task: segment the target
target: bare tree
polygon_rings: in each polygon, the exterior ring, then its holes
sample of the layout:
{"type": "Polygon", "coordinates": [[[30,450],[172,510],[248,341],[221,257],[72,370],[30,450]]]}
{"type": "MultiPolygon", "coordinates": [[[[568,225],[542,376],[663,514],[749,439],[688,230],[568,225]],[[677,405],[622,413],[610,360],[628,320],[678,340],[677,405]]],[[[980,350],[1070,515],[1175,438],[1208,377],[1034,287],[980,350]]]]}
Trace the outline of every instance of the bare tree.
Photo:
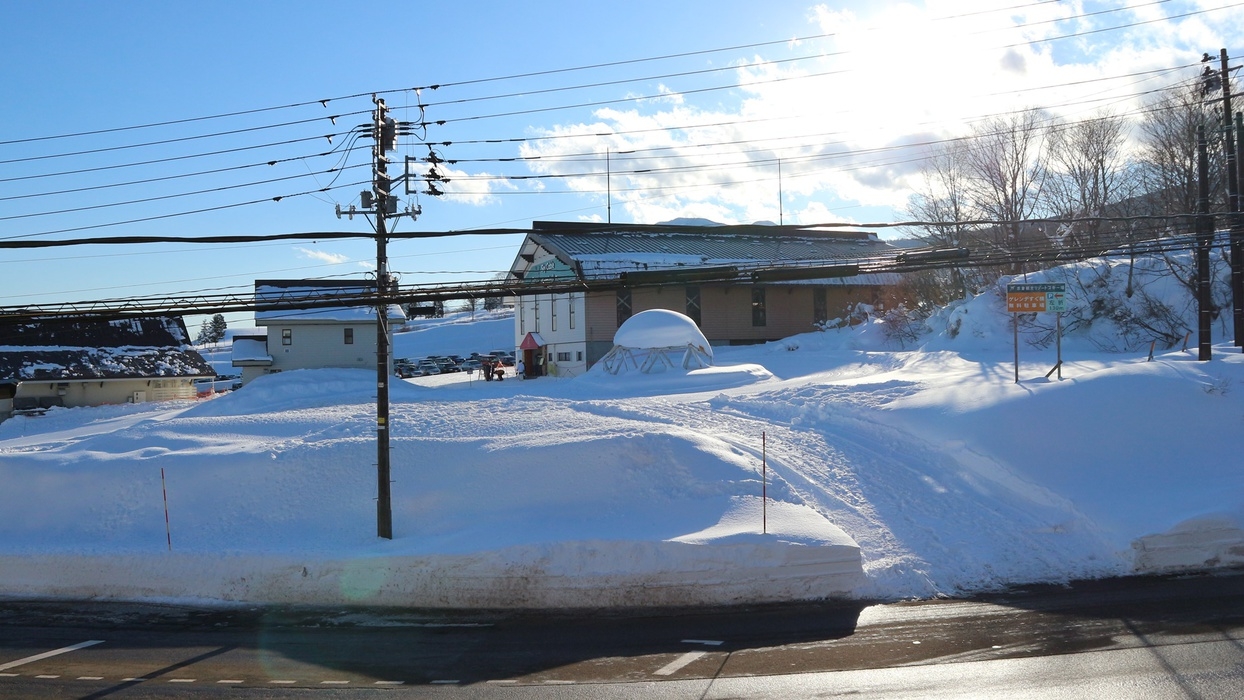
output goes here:
{"type": "Polygon", "coordinates": [[[1011,253],[1018,250],[1023,230],[1022,222],[1033,217],[1039,210],[1048,172],[1043,133],[1046,118],[1041,110],[1029,109],[1021,112],[988,120],[978,127],[964,152],[969,195],[974,207],[986,217],[1005,223],[996,229],[994,244],[1005,252],[1011,253]]]}
{"type": "MultiPolygon", "coordinates": [[[[907,212],[915,221],[928,222],[914,228],[913,236],[931,246],[952,248],[966,246],[972,230],[966,222],[975,218],[968,195],[968,184],[965,169],[965,146],[963,141],[955,140],[936,145],[924,163],[922,187],[908,199],[907,212]]],[[[965,296],[975,291],[961,268],[953,267],[946,273],[940,270],[920,273],[907,282],[920,290],[919,296],[923,300],[940,306],[951,298],[965,296]]]]}
{"type": "Polygon", "coordinates": [[[954,247],[962,245],[968,228],[964,222],[974,218],[968,194],[964,160],[965,147],[962,141],[951,141],[936,146],[924,163],[922,187],[909,199],[907,210],[912,217],[920,221],[941,223],[942,225],[921,225],[914,233],[915,237],[933,246],[954,247]]]}
{"type": "MultiPolygon", "coordinates": [[[[1120,115],[1105,111],[1087,120],[1056,126],[1048,132],[1048,150],[1051,169],[1045,192],[1048,209],[1058,218],[1082,218],[1108,215],[1110,208],[1132,193],[1128,181],[1129,168],[1124,152],[1128,128],[1120,115]]],[[[1099,221],[1088,221],[1061,225],[1058,235],[1059,242],[1072,247],[1105,247],[1113,243],[1106,234],[1119,227],[1099,221]]]]}
{"type": "MultiPolygon", "coordinates": [[[[1197,167],[1197,127],[1204,127],[1206,134],[1212,138],[1218,133],[1217,115],[1213,111],[1217,103],[1206,101],[1202,84],[1197,80],[1164,91],[1146,105],[1141,123],[1142,141],[1138,159],[1151,214],[1177,215],[1195,213],[1198,196],[1197,167]]],[[[1210,178],[1211,202],[1221,201],[1223,189],[1219,178],[1210,178]]],[[[1221,148],[1210,148],[1211,172],[1221,172],[1221,148]]],[[[1191,218],[1185,218],[1174,227],[1178,231],[1189,231],[1192,227],[1191,218]]]]}

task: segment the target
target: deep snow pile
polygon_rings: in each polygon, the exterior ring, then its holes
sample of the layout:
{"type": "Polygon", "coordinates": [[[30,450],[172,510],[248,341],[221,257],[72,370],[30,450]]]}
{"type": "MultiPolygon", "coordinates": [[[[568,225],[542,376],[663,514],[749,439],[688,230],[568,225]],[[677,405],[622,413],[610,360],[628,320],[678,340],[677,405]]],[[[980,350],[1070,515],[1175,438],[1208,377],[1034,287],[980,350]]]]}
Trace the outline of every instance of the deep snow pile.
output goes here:
{"type": "MultiPolygon", "coordinates": [[[[717,348],[715,368],[619,378],[594,370],[578,378],[483,383],[452,375],[396,383],[392,391],[394,541],[375,538],[375,421],[370,372],[332,370],[276,374],[208,402],[53,410],[41,418],[16,418],[0,424],[0,592],[26,595],[52,589],[79,596],[131,586],[131,597],[269,599],[302,595],[426,605],[461,603],[462,589],[487,599],[482,582],[492,577],[525,602],[583,603],[585,591],[615,588],[649,592],[719,588],[725,601],[826,595],[801,570],[852,583],[841,595],[890,598],[951,594],[1016,583],[1126,574],[1137,569],[1244,564],[1244,476],[1237,462],[1244,408],[1244,354],[1220,342],[1210,363],[1180,349],[1103,354],[1101,323],[1076,326],[1063,342],[1063,380],[1044,377],[1054,362],[1054,347],[1021,346],[1020,383],[1014,382],[1009,316],[998,293],[986,293],[944,312],[918,349],[894,349],[882,321],[855,329],[806,334],[764,346],[717,348]],[[167,545],[160,472],[166,479],[173,551],[167,545]],[[852,539],[862,576],[849,575],[852,539]],[[552,582],[542,598],[532,592],[533,580],[552,582]],[[121,561],[104,577],[93,564],[121,561]],[[762,509],[762,472],[769,501],[762,509]]],[[[1078,281],[1104,278],[1104,262],[1048,272],[1078,281]]],[[[503,347],[512,342],[512,325],[501,323],[495,341],[472,337],[470,343],[503,347]]],[[[642,604],[640,599],[604,598],[604,602],[642,604]]]]}

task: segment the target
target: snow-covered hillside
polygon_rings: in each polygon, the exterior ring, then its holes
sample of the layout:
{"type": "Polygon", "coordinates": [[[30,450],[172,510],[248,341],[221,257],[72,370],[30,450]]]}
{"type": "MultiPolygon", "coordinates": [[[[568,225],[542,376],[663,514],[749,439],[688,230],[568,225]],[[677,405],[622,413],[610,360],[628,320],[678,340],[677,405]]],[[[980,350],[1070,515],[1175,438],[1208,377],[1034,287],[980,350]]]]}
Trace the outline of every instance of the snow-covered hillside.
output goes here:
{"type": "MultiPolygon", "coordinates": [[[[1244,419],[1244,354],[1224,340],[1221,320],[1212,362],[1163,342],[1150,362],[1144,338],[1111,343],[1107,325],[1081,312],[1062,345],[1064,379],[1046,378],[1056,354],[1040,328],[1048,319],[1028,318],[1016,384],[1009,321],[1000,295],[992,291],[944,310],[914,344],[878,320],[858,328],[811,333],[762,346],[715,348],[715,366],[700,370],[483,383],[455,374],[396,383],[391,393],[394,540],[375,538],[374,373],[340,370],[289,372],[260,379],[242,390],[199,402],[56,410],[0,423],[0,594],[166,599],[392,603],[410,605],[571,605],[724,602],[844,596],[893,599],[961,593],[1019,583],[1244,563],[1244,477],[1238,458],[1244,419]]],[[[481,351],[513,344],[512,318],[470,323],[428,322],[396,339],[398,356],[481,351]]],[[[1123,272],[1100,261],[1029,276],[1028,281],[1069,280],[1080,290],[1123,272]]],[[[1154,280],[1150,296],[1177,301],[1179,288],[1160,292],[1154,280]]]]}

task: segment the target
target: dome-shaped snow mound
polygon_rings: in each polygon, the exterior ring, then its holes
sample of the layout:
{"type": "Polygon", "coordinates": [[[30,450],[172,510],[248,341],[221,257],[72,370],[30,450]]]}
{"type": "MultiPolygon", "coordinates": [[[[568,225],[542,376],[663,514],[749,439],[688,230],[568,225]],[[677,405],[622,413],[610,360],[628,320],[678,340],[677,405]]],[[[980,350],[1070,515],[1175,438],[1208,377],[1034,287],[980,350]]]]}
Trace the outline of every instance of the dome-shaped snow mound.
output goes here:
{"type": "Polygon", "coordinates": [[[615,334],[614,345],[635,349],[648,349],[692,346],[702,348],[711,358],[712,352],[709,343],[691,318],[683,314],[663,309],[653,309],[638,313],[623,323],[615,334]]]}
{"type": "Polygon", "coordinates": [[[712,364],[713,354],[707,339],[692,320],[683,314],[663,309],[655,309],[642,312],[625,321],[615,334],[613,349],[602,359],[601,364],[607,373],[616,374],[633,370],[644,373],[662,372],[680,365],[685,370],[706,368],[712,364]]]}

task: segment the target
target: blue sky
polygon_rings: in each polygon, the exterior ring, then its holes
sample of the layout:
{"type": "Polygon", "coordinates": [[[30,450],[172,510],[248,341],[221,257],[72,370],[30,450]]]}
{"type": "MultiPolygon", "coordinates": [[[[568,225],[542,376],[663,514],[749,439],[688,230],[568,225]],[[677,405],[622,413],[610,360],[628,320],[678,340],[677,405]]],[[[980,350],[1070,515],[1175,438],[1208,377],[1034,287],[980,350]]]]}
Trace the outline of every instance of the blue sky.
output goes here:
{"type": "MultiPolygon", "coordinates": [[[[424,210],[417,222],[401,219],[398,231],[530,226],[532,220],[588,220],[650,223],[684,215],[734,223],[765,220],[801,223],[898,220],[922,152],[897,146],[960,135],[985,116],[1036,105],[1072,120],[1104,108],[1134,113],[1143,93],[1194,76],[1201,52],[1244,54],[1244,4],[1227,0],[1148,2],[777,2],[628,2],[623,12],[580,2],[389,3],[368,14],[352,4],[320,2],[114,2],[6,3],[0,34],[0,239],[368,231],[366,221],[336,218],[333,207],[355,205],[368,177],[366,149],[343,153],[350,128],[367,120],[371,92],[381,92],[399,119],[434,122],[425,134],[451,178],[446,197],[403,197],[424,210]]],[[[0,251],[0,306],[221,291],[245,292],[256,278],[358,276],[370,269],[375,244],[361,241],[280,243],[239,246],[148,245],[0,251]]],[[[392,266],[408,284],[487,278],[508,269],[520,237],[464,236],[391,244],[392,266]]],[[[427,157],[429,144],[405,137],[396,156],[427,157]]]]}

